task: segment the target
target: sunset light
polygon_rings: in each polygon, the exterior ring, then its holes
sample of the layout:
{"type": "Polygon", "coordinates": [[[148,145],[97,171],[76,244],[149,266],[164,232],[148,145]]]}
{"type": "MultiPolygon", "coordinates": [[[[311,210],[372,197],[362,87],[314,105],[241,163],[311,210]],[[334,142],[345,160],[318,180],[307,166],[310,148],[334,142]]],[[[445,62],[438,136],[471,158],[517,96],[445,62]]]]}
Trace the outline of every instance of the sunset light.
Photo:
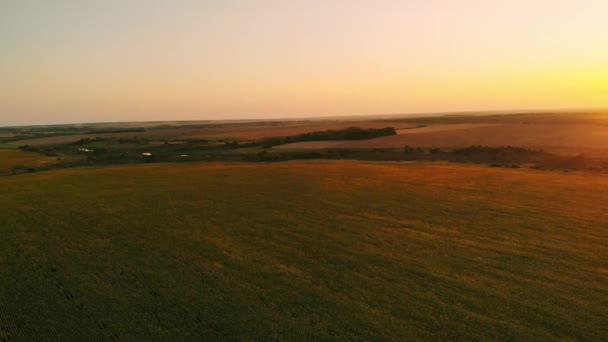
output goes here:
{"type": "Polygon", "coordinates": [[[0,8],[0,124],[13,124],[85,121],[272,118],[478,110],[592,108],[608,106],[608,20],[608,2],[601,0],[565,1],[533,0],[497,1],[468,0],[388,1],[288,1],[255,0],[238,2],[176,1],[27,1],[5,1],[0,8]]]}

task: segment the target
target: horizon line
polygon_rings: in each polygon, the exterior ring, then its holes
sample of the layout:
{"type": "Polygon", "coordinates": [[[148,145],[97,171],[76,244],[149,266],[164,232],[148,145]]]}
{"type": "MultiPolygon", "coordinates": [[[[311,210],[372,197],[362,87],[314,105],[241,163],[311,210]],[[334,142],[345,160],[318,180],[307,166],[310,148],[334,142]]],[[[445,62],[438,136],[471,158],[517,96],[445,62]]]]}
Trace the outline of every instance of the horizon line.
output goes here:
{"type": "Polygon", "coordinates": [[[427,117],[455,115],[476,115],[480,116],[487,115],[497,115],[534,114],[574,114],[578,112],[581,114],[590,114],[603,111],[608,111],[608,107],[598,107],[596,108],[557,108],[535,109],[522,109],[466,110],[427,112],[393,113],[367,114],[335,115],[280,117],[273,118],[267,117],[235,119],[206,119],[146,120],[124,121],[101,121],[65,122],[30,124],[2,125],[0,128],[18,128],[48,126],[79,125],[119,124],[134,123],[158,123],[175,122],[179,123],[198,122],[223,122],[227,123],[246,122],[298,121],[301,120],[346,120],[350,119],[379,118],[404,117],[412,118],[421,117],[427,117]]]}

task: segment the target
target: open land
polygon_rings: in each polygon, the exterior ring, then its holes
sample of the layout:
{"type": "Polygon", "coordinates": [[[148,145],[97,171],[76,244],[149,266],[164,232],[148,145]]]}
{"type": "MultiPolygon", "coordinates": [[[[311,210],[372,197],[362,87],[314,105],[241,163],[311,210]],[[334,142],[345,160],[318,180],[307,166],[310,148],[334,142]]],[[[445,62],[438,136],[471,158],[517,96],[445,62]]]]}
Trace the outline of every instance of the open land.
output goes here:
{"type": "Polygon", "coordinates": [[[220,122],[197,122],[117,123],[36,127],[36,130],[19,128],[0,130],[0,144],[45,146],[75,142],[82,139],[115,139],[136,137],[151,140],[235,140],[241,142],[260,140],[267,138],[292,136],[315,131],[338,130],[350,127],[371,128],[394,127],[398,135],[358,141],[308,141],[291,143],[274,147],[280,149],[371,148],[401,148],[407,145],[414,147],[459,148],[477,145],[497,147],[502,146],[511,146],[545,150],[568,155],[580,153],[604,155],[608,152],[608,115],[601,113],[569,113],[553,114],[549,113],[474,115],[449,115],[437,117],[387,118],[374,118],[339,120],[320,119],[316,120],[220,122]]]}
{"type": "Polygon", "coordinates": [[[220,122],[206,121],[184,122],[111,123],[0,128],[0,134],[7,135],[0,139],[1,146],[15,148],[56,158],[56,164],[11,165],[18,173],[68,167],[155,162],[210,161],[252,161],[265,162],[301,159],[345,159],[395,161],[425,160],[430,161],[449,161],[513,167],[525,167],[551,170],[608,172],[608,114],[598,113],[537,113],[470,115],[448,115],[432,117],[366,117],[359,120],[318,119],[220,122]]]}
{"type": "Polygon", "coordinates": [[[11,168],[27,165],[28,166],[37,167],[46,165],[54,163],[57,159],[52,157],[47,156],[37,153],[28,152],[17,149],[0,149],[0,175],[10,172],[11,168]]]}
{"type": "Polygon", "coordinates": [[[480,125],[440,124],[417,129],[398,130],[398,135],[373,139],[365,141],[327,141],[301,142],[283,145],[278,148],[296,148],[300,149],[315,148],[398,148],[406,145],[413,146],[428,147],[451,148],[475,145],[494,146],[517,146],[538,149],[550,149],[554,151],[587,151],[608,152],[608,126],[602,125],[575,124],[571,125],[563,124],[524,124],[480,125]]]}
{"type": "Polygon", "coordinates": [[[521,114],[505,115],[329,120],[229,122],[113,123],[1,128],[0,148],[0,236],[0,341],[64,340],[261,340],[605,340],[608,336],[608,272],[605,261],[608,254],[608,214],[604,207],[608,200],[608,122],[605,115],[521,114]]]}
{"type": "Polygon", "coordinates": [[[608,336],[606,309],[608,305],[608,271],[605,264],[608,215],[603,204],[608,201],[608,179],[605,175],[570,174],[449,164],[407,163],[379,163],[348,161],[304,162],[271,163],[227,163],[152,164],[61,170],[1,178],[0,212],[3,219],[0,247],[0,336],[8,340],[35,340],[48,335],[58,340],[77,339],[113,340],[288,339],[400,340],[407,339],[510,340],[600,340],[608,336]]]}
{"type": "MultiPolygon", "coordinates": [[[[258,123],[253,123],[250,125],[229,125],[225,127],[213,127],[191,128],[187,126],[176,128],[155,129],[136,132],[99,133],[66,135],[60,135],[51,137],[24,139],[13,142],[13,145],[48,145],[72,142],[87,138],[92,139],[97,137],[108,138],[114,138],[137,137],[149,139],[219,139],[244,140],[286,136],[305,133],[312,131],[318,131],[336,129],[342,129],[354,126],[365,128],[381,128],[390,125],[385,122],[379,121],[339,121],[337,122],[327,122],[287,123],[276,126],[274,125],[262,125],[258,123]]],[[[414,125],[405,123],[396,123],[396,127],[403,128],[415,127],[414,125]]]]}

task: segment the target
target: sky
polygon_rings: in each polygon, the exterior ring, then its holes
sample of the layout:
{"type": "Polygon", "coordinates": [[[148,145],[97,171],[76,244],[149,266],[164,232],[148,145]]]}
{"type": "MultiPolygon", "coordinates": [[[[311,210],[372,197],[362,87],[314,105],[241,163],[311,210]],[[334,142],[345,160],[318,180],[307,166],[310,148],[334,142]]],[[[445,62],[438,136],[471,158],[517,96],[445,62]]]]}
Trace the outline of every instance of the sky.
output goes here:
{"type": "Polygon", "coordinates": [[[0,125],[122,121],[239,119],[523,109],[591,108],[608,107],[608,1],[604,0],[319,0],[243,0],[239,1],[139,0],[0,0],[0,125]]]}

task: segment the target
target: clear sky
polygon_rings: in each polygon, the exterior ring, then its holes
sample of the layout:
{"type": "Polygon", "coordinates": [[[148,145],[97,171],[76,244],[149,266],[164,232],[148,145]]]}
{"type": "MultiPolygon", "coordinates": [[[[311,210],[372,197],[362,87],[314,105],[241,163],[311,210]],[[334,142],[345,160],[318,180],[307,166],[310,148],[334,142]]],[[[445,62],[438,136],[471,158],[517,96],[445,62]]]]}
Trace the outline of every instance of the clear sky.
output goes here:
{"type": "Polygon", "coordinates": [[[302,0],[220,0],[216,1],[158,0],[0,0],[0,125],[69,122],[194,119],[264,118],[449,111],[595,107],[608,107],[608,1],[604,0],[302,0]]]}

